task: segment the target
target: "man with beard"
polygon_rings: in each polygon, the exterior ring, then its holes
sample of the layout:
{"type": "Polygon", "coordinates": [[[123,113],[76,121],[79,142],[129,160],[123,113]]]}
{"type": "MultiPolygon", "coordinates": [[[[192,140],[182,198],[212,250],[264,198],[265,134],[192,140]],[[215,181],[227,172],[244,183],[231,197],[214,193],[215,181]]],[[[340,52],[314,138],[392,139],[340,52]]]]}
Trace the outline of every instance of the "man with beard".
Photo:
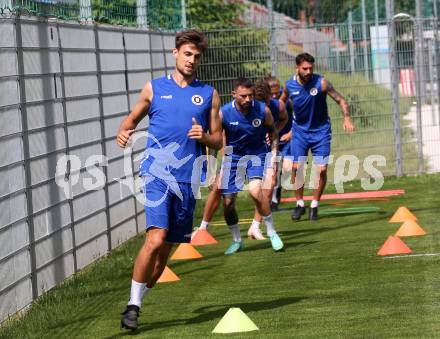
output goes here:
{"type": "Polygon", "coordinates": [[[191,238],[193,215],[195,207],[195,197],[192,188],[192,176],[194,164],[199,155],[204,155],[206,147],[217,150],[222,147],[222,131],[219,113],[220,99],[216,90],[196,79],[196,70],[200,62],[202,54],[208,47],[207,39],[202,32],[194,29],[177,33],[173,53],[176,60],[175,71],[170,75],[155,79],[145,85],[132,111],[120,125],[116,141],[120,147],[126,147],[128,140],[140,121],[148,114],[149,118],[148,138],[145,157],[140,166],[140,175],[146,178],[144,187],[146,222],[146,234],[145,241],[135,261],[132,278],[130,298],[121,319],[121,327],[134,330],[138,327],[138,320],[142,299],[153,287],[165,268],[173,243],[189,243],[191,238]]]}
{"type": "Polygon", "coordinates": [[[223,196],[224,218],[232,234],[233,241],[224,254],[232,254],[241,250],[243,245],[238,224],[239,220],[235,207],[237,193],[243,189],[245,177],[249,180],[249,193],[267,228],[267,233],[274,251],[280,251],[284,246],[275,229],[270,207],[267,191],[271,192],[271,184],[276,171],[276,156],[278,149],[278,135],[271,112],[265,103],[254,100],[254,87],[252,82],[245,78],[239,78],[234,81],[232,96],[234,100],[222,106],[220,114],[225,135],[224,155],[220,176],[220,186],[223,196]],[[269,136],[271,149],[269,154],[265,138],[267,132],[269,136]]]}
{"type": "Polygon", "coordinates": [[[296,75],[286,82],[284,91],[280,99],[286,103],[289,98],[293,103],[293,112],[292,137],[290,145],[290,155],[293,159],[292,177],[296,186],[300,186],[295,191],[297,205],[292,215],[292,220],[299,220],[306,211],[303,198],[304,185],[297,185],[298,181],[304,182],[303,178],[297,176],[298,170],[307,160],[308,151],[311,150],[314,164],[319,166],[319,179],[318,186],[314,191],[309,213],[309,220],[318,220],[318,204],[325,187],[327,179],[327,168],[330,151],[331,138],[332,132],[326,99],[328,94],[343,110],[343,129],[350,134],[355,130],[350,117],[349,107],[343,96],[336,91],[331,83],[321,75],[313,73],[314,57],[306,52],[296,56],[296,75]]]}

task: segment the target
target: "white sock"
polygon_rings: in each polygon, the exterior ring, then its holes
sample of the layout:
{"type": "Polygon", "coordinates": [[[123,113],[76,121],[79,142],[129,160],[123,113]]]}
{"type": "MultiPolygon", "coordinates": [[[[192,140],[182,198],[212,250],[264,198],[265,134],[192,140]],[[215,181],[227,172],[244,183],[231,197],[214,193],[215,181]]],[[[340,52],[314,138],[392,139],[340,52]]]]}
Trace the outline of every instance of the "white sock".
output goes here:
{"type": "Polygon", "coordinates": [[[317,200],[312,200],[310,207],[313,208],[314,208],[318,207],[319,203],[319,201],[317,200]]]}
{"type": "Polygon", "coordinates": [[[274,203],[278,203],[277,194],[277,187],[275,187],[273,191],[272,198],[272,202],[274,203]]]}
{"type": "Polygon", "coordinates": [[[253,228],[259,229],[260,225],[260,222],[254,219],[253,219],[252,223],[250,227],[253,228]]]}
{"type": "Polygon", "coordinates": [[[266,226],[267,231],[266,231],[268,236],[270,237],[276,233],[275,227],[274,227],[272,214],[267,215],[269,216],[263,216],[263,219],[266,226]]]}
{"type": "Polygon", "coordinates": [[[129,305],[135,305],[139,307],[140,309],[142,302],[142,298],[149,292],[150,288],[147,288],[146,283],[140,283],[133,280],[132,281],[131,287],[130,298],[128,304],[129,305]]]}
{"type": "Polygon", "coordinates": [[[298,199],[296,203],[297,205],[298,206],[304,207],[305,205],[304,200],[302,199],[299,200],[298,199]]]}
{"type": "Polygon", "coordinates": [[[208,222],[204,220],[203,219],[200,225],[199,229],[206,230],[208,227],[209,222],[208,222]]]}
{"type": "Polygon", "coordinates": [[[229,226],[233,239],[234,242],[240,242],[241,240],[240,230],[238,224],[233,225],[229,226]]]}

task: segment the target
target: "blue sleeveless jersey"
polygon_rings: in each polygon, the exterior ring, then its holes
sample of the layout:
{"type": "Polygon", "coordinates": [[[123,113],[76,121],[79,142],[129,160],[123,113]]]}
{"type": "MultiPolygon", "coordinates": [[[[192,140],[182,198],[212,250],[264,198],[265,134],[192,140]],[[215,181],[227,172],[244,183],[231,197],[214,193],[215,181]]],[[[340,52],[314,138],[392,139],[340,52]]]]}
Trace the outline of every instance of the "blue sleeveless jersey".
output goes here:
{"type": "Polygon", "coordinates": [[[213,92],[214,88],[195,79],[191,84],[183,88],[177,85],[172,76],[168,76],[152,80],[153,98],[148,114],[149,118],[148,136],[146,148],[145,157],[140,166],[140,175],[149,174],[167,180],[166,174],[172,174],[171,180],[184,183],[190,183],[195,159],[201,155],[206,154],[206,147],[197,141],[189,138],[187,134],[192,126],[193,116],[203,127],[204,132],[208,131],[213,92]]]}
{"type": "Polygon", "coordinates": [[[221,108],[222,116],[222,123],[226,138],[226,146],[233,146],[233,155],[237,155],[241,156],[246,155],[258,155],[267,152],[267,146],[265,141],[266,129],[264,125],[265,119],[265,103],[254,100],[250,110],[246,115],[242,113],[235,107],[235,100],[226,104],[221,108]]]}
{"type": "Polygon", "coordinates": [[[326,131],[330,129],[330,120],[326,100],[327,93],[322,91],[321,82],[323,78],[320,74],[314,74],[308,83],[303,85],[298,82],[296,75],[286,82],[286,86],[289,96],[293,103],[293,130],[300,132],[315,132],[326,131]]]}

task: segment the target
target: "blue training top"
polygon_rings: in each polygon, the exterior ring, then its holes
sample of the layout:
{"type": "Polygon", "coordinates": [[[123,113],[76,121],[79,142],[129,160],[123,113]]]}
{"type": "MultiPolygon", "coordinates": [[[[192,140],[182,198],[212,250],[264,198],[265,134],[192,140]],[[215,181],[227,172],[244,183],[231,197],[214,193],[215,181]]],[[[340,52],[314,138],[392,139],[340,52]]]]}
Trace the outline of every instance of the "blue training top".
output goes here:
{"type": "Polygon", "coordinates": [[[235,100],[226,104],[221,108],[222,116],[222,123],[226,138],[226,146],[232,146],[233,150],[232,154],[241,156],[246,155],[258,155],[267,152],[267,146],[265,141],[266,129],[264,125],[265,119],[265,103],[254,100],[253,99],[249,113],[245,114],[242,113],[235,107],[235,100]]]}
{"type": "Polygon", "coordinates": [[[194,162],[197,157],[206,153],[204,145],[195,140],[188,138],[187,133],[192,127],[192,120],[193,116],[207,133],[209,126],[209,119],[212,105],[213,87],[203,83],[196,79],[186,87],[181,87],[174,81],[173,76],[169,75],[152,80],[153,97],[148,114],[149,118],[148,137],[144,159],[140,165],[140,175],[149,174],[167,180],[167,177],[174,181],[185,183],[191,183],[191,178],[194,162]],[[166,175],[172,174],[171,178],[166,175]]]}
{"type": "Polygon", "coordinates": [[[330,121],[326,99],[327,93],[322,91],[321,82],[323,78],[320,74],[313,74],[309,82],[303,85],[298,82],[296,74],[286,82],[286,86],[289,96],[293,103],[293,124],[292,129],[301,132],[316,132],[329,130],[330,126],[330,121]]]}

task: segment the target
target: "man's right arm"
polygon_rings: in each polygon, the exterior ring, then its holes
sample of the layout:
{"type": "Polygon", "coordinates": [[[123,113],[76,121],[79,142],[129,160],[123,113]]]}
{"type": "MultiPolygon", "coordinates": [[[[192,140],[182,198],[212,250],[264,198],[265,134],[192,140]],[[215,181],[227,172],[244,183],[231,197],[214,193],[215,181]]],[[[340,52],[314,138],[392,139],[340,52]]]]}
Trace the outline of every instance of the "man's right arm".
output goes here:
{"type": "Polygon", "coordinates": [[[148,82],[143,89],[139,96],[138,100],[132,110],[129,114],[123,121],[119,127],[116,139],[118,145],[123,148],[127,145],[130,135],[133,134],[136,127],[139,123],[146,115],[150,107],[152,101],[153,93],[151,82],[148,82]]]}
{"type": "Polygon", "coordinates": [[[279,100],[283,101],[284,104],[286,104],[289,98],[289,94],[287,89],[286,86],[285,86],[283,90],[282,94],[279,100]]]}

